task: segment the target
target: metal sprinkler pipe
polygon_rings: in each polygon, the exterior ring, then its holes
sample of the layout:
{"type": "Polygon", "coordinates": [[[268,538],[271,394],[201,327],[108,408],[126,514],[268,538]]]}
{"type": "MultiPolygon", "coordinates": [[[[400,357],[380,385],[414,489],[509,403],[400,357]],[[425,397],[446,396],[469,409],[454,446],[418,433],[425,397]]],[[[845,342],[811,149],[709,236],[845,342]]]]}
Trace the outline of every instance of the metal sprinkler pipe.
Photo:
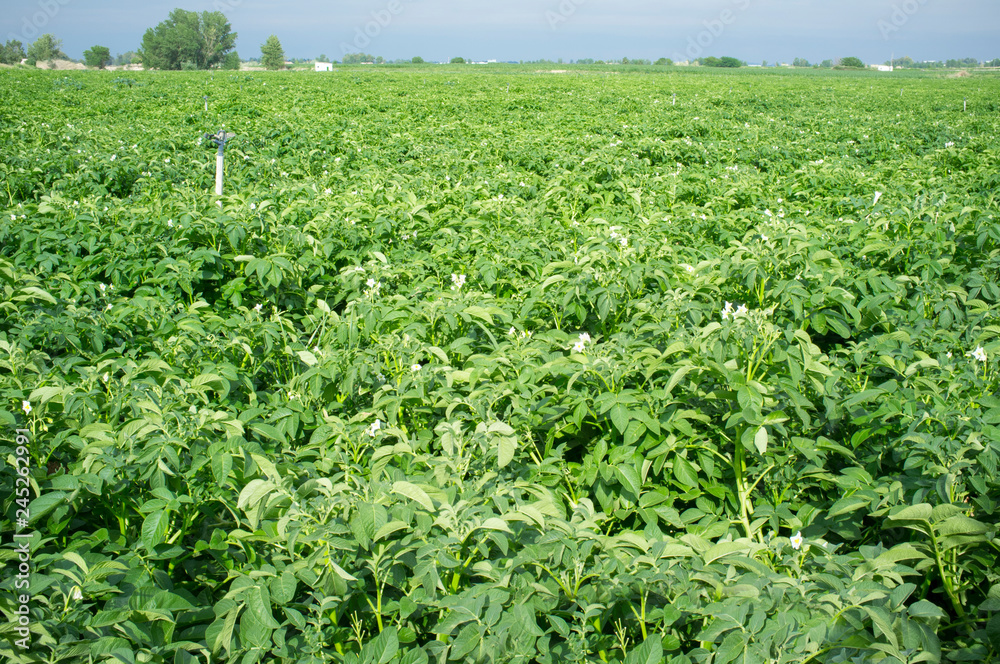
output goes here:
{"type": "Polygon", "coordinates": [[[227,141],[235,137],[235,134],[227,133],[224,129],[215,134],[205,134],[204,138],[214,142],[218,146],[216,168],[216,185],[215,192],[217,196],[221,196],[223,192],[224,154],[225,146],[227,141]]]}

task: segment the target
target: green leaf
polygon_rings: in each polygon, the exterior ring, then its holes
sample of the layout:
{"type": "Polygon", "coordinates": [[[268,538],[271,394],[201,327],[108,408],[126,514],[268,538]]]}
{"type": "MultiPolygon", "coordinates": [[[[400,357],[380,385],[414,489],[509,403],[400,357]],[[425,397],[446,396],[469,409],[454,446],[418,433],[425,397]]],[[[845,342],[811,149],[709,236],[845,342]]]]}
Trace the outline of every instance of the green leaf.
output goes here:
{"type": "Polygon", "coordinates": [[[160,591],[152,599],[144,608],[146,611],[163,611],[167,612],[178,611],[186,611],[196,608],[189,600],[175,593],[167,591],[160,591]]]}
{"type": "Polygon", "coordinates": [[[36,523],[65,501],[67,494],[59,491],[45,493],[30,502],[28,510],[31,516],[31,521],[36,523]]]}
{"type": "Polygon", "coordinates": [[[763,455],[766,453],[768,441],[768,433],[766,427],[760,427],[756,433],[754,439],[754,445],[759,454],[763,455]]]}
{"type": "Polygon", "coordinates": [[[407,523],[396,520],[385,524],[377,531],[372,539],[373,543],[387,537],[396,531],[408,529],[409,527],[407,523]]]}
{"type": "Polygon", "coordinates": [[[624,444],[627,446],[631,446],[635,443],[646,433],[647,429],[646,425],[644,423],[637,420],[632,420],[628,425],[624,435],[624,444]]]}
{"type": "Polygon", "coordinates": [[[228,482],[230,473],[232,469],[233,463],[232,454],[228,451],[219,451],[212,455],[211,463],[213,475],[217,484],[221,487],[228,482]]]}
{"type": "Polygon", "coordinates": [[[311,367],[318,364],[318,360],[314,354],[310,351],[306,350],[297,351],[297,355],[302,362],[311,367]]]}
{"type": "Polygon", "coordinates": [[[698,475],[693,465],[684,457],[676,456],[673,462],[673,473],[676,480],[682,485],[694,489],[698,488],[698,475]]]}
{"type": "Polygon", "coordinates": [[[359,524],[363,530],[364,535],[371,541],[375,538],[376,534],[388,521],[388,516],[384,507],[380,505],[369,503],[362,503],[357,505],[356,512],[359,524]]]}
{"type": "Polygon", "coordinates": [[[399,643],[397,631],[394,627],[388,626],[378,637],[366,644],[362,649],[360,655],[360,660],[361,664],[388,664],[396,655],[399,649],[399,643]]]}
{"type": "MultiPolygon", "coordinates": [[[[240,619],[240,629],[239,633],[241,644],[258,648],[262,648],[270,644],[272,630],[263,620],[264,616],[248,604],[247,609],[242,615],[240,619]]],[[[268,606],[268,617],[270,617],[270,610],[268,606]]],[[[273,617],[271,617],[271,622],[274,622],[273,617]]]]}
{"type": "Polygon", "coordinates": [[[332,560],[328,563],[334,571],[343,579],[349,581],[355,581],[358,579],[352,575],[345,570],[338,564],[332,560]]]}
{"type": "Polygon", "coordinates": [[[498,467],[503,468],[513,460],[517,449],[517,438],[513,436],[498,436],[498,467]]]}
{"type": "Polygon", "coordinates": [[[945,612],[940,608],[929,601],[925,600],[919,600],[908,608],[909,617],[920,618],[944,619],[947,617],[945,612]]]}
{"type": "Polygon", "coordinates": [[[240,612],[240,607],[234,607],[229,610],[224,619],[220,618],[216,619],[209,628],[206,634],[206,643],[211,646],[213,654],[219,652],[220,649],[225,649],[227,656],[231,654],[233,635],[238,617],[240,612]],[[214,634],[214,642],[212,637],[214,634]]]}
{"type": "Polygon", "coordinates": [[[428,656],[424,650],[417,648],[411,648],[404,653],[399,661],[399,664],[428,664],[429,660],[428,656]]]}
{"type": "Polygon", "coordinates": [[[860,607],[864,612],[868,614],[877,630],[888,640],[894,649],[898,650],[899,646],[898,640],[895,631],[892,626],[892,619],[886,610],[880,607],[869,605],[861,605],[860,607]]]}
{"type": "Polygon", "coordinates": [[[1000,612],[1000,584],[993,584],[988,592],[987,598],[979,608],[980,611],[987,611],[1000,612]]]}
{"type": "Polygon", "coordinates": [[[62,394],[63,390],[62,388],[53,386],[38,387],[30,393],[28,400],[34,405],[44,404],[53,399],[53,398],[62,394]]]}
{"type": "Polygon", "coordinates": [[[488,432],[498,434],[502,436],[515,436],[516,434],[515,430],[507,424],[503,422],[498,421],[493,423],[488,427],[488,432]]]}
{"type": "Polygon", "coordinates": [[[741,630],[733,630],[728,633],[719,647],[713,660],[713,664],[727,664],[738,659],[746,647],[749,635],[741,630]]]}
{"type": "Polygon", "coordinates": [[[686,365],[678,368],[672,375],[665,388],[665,392],[669,395],[679,382],[690,372],[696,368],[694,366],[686,365]]]}
{"type": "Polygon", "coordinates": [[[626,655],[624,664],[660,664],[663,658],[663,652],[661,640],[658,634],[652,635],[626,655]]]}
{"type": "Polygon", "coordinates": [[[950,517],[939,523],[935,524],[935,529],[940,536],[945,537],[957,535],[984,535],[990,531],[990,528],[984,523],[970,517],[962,515],[957,515],[950,517]]]}
{"type": "Polygon", "coordinates": [[[858,510],[871,504],[872,498],[860,495],[854,495],[840,499],[832,505],[828,514],[830,518],[853,512],[858,510]]]}
{"type": "MultiPolygon", "coordinates": [[[[449,659],[456,659],[460,660],[474,650],[482,641],[482,635],[479,627],[475,622],[464,626],[452,643],[449,655],[449,659]]],[[[472,658],[477,660],[480,658],[472,658]]]]}
{"type": "Polygon", "coordinates": [[[148,515],[144,520],[141,530],[141,541],[148,551],[152,552],[155,546],[164,542],[170,519],[169,511],[165,509],[160,509],[148,515]]]}
{"type": "Polygon", "coordinates": [[[286,569],[281,575],[272,579],[270,583],[271,597],[277,605],[283,606],[289,603],[294,599],[297,586],[297,580],[294,574],[290,571],[286,569]]]}
{"type": "Polygon", "coordinates": [[[887,517],[888,520],[893,522],[916,521],[930,522],[932,515],[932,506],[928,504],[925,503],[907,507],[887,517]]]}
{"type": "Polygon", "coordinates": [[[265,438],[284,444],[285,442],[283,434],[273,426],[265,423],[254,423],[249,425],[250,429],[265,438]]]}
{"type": "Polygon", "coordinates": [[[743,542],[719,542],[708,549],[704,555],[704,560],[706,565],[729,555],[746,553],[750,550],[750,546],[743,542]]]}
{"type": "Polygon", "coordinates": [[[246,595],[247,610],[255,616],[263,626],[272,629],[276,629],[281,626],[274,618],[271,610],[270,595],[266,585],[260,585],[249,588],[246,595]]]}
{"type": "Polygon", "coordinates": [[[258,478],[249,482],[240,493],[237,504],[237,508],[248,511],[254,507],[268,494],[273,490],[274,486],[272,482],[258,478]]]}
{"type": "Polygon", "coordinates": [[[495,517],[490,517],[483,522],[479,527],[480,528],[490,530],[500,531],[513,534],[508,525],[507,522],[502,519],[495,517]]]}
{"type": "Polygon", "coordinates": [[[18,300],[35,299],[44,301],[50,304],[57,304],[57,300],[47,292],[35,286],[27,286],[29,287],[22,288],[20,292],[24,293],[30,296],[26,298],[22,297],[14,298],[18,300]]]}
{"type": "Polygon", "coordinates": [[[639,473],[634,466],[623,464],[619,464],[614,467],[615,473],[622,485],[637,499],[640,495],[642,483],[639,473]]]}
{"type": "Polygon", "coordinates": [[[429,495],[421,488],[409,482],[403,481],[398,481],[393,484],[392,491],[418,503],[427,510],[433,512],[434,510],[433,502],[429,495]]]}
{"type": "Polygon", "coordinates": [[[224,396],[229,391],[229,382],[215,374],[200,374],[191,380],[190,385],[191,389],[204,388],[213,390],[224,396]]]}
{"type": "Polygon", "coordinates": [[[89,574],[89,567],[83,558],[78,553],[70,551],[63,553],[63,558],[71,562],[82,570],[85,576],[89,574]]]}
{"type": "Polygon", "coordinates": [[[629,421],[629,414],[627,408],[619,402],[610,408],[610,416],[613,423],[621,435],[624,435],[627,429],[629,421]]]}
{"type": "Polygon", "coordinates": [[[989,541],[990,527],[980,521],[964,515],[954,515],[935,525],[935,530],[939,538],[939,544],[943,552],[961,545],[967,544],[984,543],[989,541]]]}

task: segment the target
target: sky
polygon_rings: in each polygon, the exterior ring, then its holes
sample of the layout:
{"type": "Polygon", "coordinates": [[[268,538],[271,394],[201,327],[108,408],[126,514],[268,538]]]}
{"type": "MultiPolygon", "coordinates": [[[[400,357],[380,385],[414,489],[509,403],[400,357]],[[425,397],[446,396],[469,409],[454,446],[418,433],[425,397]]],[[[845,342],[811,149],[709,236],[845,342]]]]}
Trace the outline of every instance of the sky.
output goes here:
{"type": "Polygon", "coordinates": [[[313,58],[325,53],[333,61],[350,52],[365,52],[391,60],[419,56],[429,61],[445,61],[457,56],[478,61],[558,60],[634,58],[688,60],[703,56],[733,56],[748,62],[789,62],[798,57],[814,62],[855,55],[868,63],[883,63],[893,55],[920,61],[970,57],[985,61],[1000,57],[1000,3],[996,0],[716,0],[696,1],[659,0],[197,0],[0,0],[0,40],[21,40],[25,47],[42,33],[52,33],[63,42],[63,51],[76,60],[92,45],[109,46],[112,55],[138,49],[145,31],[166,19],[175,7],[191,11],[223,11],[238,34],[237,50],[242,58],[260,57],[260,47],[272,33],[278,37],[288,58],[313,58]]]}

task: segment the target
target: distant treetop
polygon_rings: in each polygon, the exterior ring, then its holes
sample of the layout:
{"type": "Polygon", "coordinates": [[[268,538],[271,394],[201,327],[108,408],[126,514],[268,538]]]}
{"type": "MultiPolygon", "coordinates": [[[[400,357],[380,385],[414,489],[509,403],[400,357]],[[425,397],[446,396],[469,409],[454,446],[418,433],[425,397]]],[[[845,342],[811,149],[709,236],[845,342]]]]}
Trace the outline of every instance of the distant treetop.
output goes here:
{"type": "Polygon", "coordinates": [[[237,33],[232,32],[228,19],[220,12],[207,12],[197,13],[176,8],[167,19],[155,27],[147,30],[143,37],[140,55],[143,65],[148,69],[178,70],[183,69],[207,69],[221,65],[228,53],[234,49],[237,33]]]}

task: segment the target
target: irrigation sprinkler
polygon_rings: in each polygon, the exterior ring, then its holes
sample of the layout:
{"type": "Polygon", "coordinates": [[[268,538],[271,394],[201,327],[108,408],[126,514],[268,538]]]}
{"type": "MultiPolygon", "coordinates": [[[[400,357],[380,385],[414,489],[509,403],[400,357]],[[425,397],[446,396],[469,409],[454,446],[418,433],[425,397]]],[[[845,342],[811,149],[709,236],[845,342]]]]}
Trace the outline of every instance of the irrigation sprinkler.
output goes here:
{"type": "Polygon", "coordinates": [[[677,97],[676,92],[674,92],[672,98],[672,105],[676,105],[676,99],[677,97]]]}
{"type": "Polygon", "coordinates": [[[206,95],[203,96],[205,106],[205,110],[207,113],[208,109],[208,96],[206,95]]]}
{"type": "Polygon", "coordinates": [[[968,102],[967,98],[968,97],[964,98],[963,107],[963,112],[967,112],[967,102],[968,102]]]}
{"type": "Polygon", "coordinates": [[[216,168],[216,187],[215,192],[217,196],[222,196],[223,190],[224,153],[226,142],[234,137],[236,134],[227,133],[224,129],[215,134],[205,134],[204,138],[213,142],[218,146],[216,168]]]}

